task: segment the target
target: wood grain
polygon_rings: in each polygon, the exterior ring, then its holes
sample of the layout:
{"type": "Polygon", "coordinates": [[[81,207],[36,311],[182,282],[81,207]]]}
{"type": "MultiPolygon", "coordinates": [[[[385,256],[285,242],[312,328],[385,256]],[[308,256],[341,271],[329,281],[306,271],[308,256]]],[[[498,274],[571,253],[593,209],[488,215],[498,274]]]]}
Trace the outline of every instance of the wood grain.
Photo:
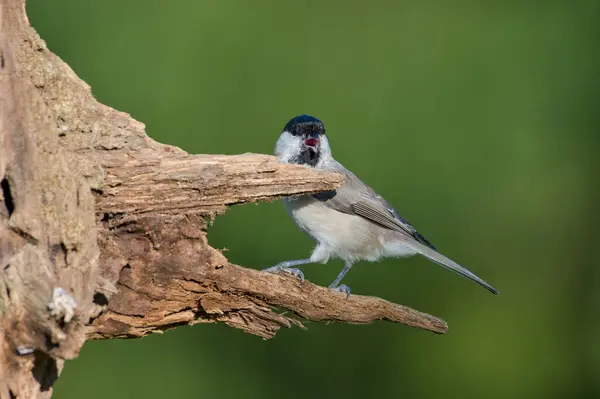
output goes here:
{"type": "MultiPolygon", "coordinates": [[[[50,51],[28,23],[24,0],[0,0],[0,398],[48,398],[65,360],[75,358],[86,339],[137,337],[186,324],[220,322],[263,338],[272,338],[281,327],[303,326],[304,321],[363,323],[385,320],[439,333],[448,331],[445,322],[427,314],[377,298],[336,293],[306,281],[302,283],[291,276],[270,274],[230,264],[222,253],[208,244],[209,224],[230,206],[334,189],[343,183],[340,175],[316,171],[300,166],[280,165],[273,156],[257,154],[223,155],[191,155],[176,147],[157,143],[146,135],[143,123],[94,100],[89,86],[75,75],[71,68],[50,51]],[[64,307],[75,302],[73,319],[64,307]]],[[[246,226],[249,238],[260,235],[261,226],[246,226]]]]}

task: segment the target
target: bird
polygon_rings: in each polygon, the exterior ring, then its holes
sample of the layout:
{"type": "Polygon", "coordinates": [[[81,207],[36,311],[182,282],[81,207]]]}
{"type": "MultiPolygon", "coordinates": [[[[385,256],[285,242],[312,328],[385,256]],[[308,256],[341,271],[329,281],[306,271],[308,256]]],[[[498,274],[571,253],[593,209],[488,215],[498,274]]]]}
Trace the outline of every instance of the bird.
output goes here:
{"type": "Polygon", "coordinates": [[[304,274],[297,266],[313,263],[325,264],[331,259],[341,259],[345,264],[328,289],[350,295],[350,286],[340,283],[355,263],[361,261],[375,262],[385,258],[403,258],[420,255],[441,266],[475,282],[497,295],[499,291],[467,269],[442,254],[381,196],[333,157],[324,123],[319,118],[303,114],[292,118],[285,125],[275,145],[274,154],[280,163],[301,165],[319,170],[340,173],[345,178],[342,186],[337,189],[314,194],[285,197],[283,201],[287,212],[299,228],[315,241],[316,245],[309,258],[284,261],[262,270],[271,273],[289,273],[304,281],[304,274]]]}

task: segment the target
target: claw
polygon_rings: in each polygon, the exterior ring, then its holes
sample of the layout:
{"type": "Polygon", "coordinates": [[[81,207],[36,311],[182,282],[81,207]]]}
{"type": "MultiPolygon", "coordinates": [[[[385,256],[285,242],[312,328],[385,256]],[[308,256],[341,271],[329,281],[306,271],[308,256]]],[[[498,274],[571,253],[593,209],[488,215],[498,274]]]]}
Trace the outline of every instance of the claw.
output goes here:
{"type": "Polygon", "coordinates": [[[284,272],[292,275],[297,277],[302,281],[300,282],[304,282],[305,278],[303,273],[300,269],[296,268],[292,268],[284,267],[278,265],[271,267],[261,270],[265,272],[275,273],[279,273],[284,272]]]}
{"type": "Polygon", "coordinates": [[[348,298],[349,297],[351,292],[350,287],[344,284],[342,284],[338,286],[329,286],[328,288],[333,291],[344,293],[346,294],[346,298],[348,298]]]}

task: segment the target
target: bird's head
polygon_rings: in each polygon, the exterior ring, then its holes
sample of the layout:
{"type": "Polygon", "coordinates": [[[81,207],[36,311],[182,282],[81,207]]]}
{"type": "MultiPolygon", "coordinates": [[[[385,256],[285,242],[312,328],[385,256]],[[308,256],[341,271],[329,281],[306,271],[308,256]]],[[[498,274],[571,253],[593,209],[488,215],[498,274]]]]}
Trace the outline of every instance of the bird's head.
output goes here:
{"type": "Polygon", "coordinates": [[[317,167],[320,162],[326,161],[331,157],[331,153],[323,122],[317,118],[307,115],[301,115],[293,118],[287,122],[277,142],[275,149],[275,155],[279,158],[280,162],[287,163],[304,164],[313,167],[317,167]]]}

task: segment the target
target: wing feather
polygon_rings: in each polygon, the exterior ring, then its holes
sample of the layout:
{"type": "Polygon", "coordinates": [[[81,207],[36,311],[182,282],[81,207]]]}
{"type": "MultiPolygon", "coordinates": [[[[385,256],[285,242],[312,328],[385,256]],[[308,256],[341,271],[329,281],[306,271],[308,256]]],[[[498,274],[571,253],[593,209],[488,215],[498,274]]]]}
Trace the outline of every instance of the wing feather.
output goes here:
{"type": "Polygon", "coordinates": [[[418,232],[414,227],[410,225],[406,219],[402,218],[390,204],[370,187],[364,183],[353,174],[340,165],[343,170],[335,170],[342,172],[346,175],[346,180],[344,185],[339,189],[313,195],[314,198],[322,202],[327,206],[337,211],[362,217],[384,228],[401,232],[411,237],[430,248],[435,250],[435,247],[418,232]]]}

